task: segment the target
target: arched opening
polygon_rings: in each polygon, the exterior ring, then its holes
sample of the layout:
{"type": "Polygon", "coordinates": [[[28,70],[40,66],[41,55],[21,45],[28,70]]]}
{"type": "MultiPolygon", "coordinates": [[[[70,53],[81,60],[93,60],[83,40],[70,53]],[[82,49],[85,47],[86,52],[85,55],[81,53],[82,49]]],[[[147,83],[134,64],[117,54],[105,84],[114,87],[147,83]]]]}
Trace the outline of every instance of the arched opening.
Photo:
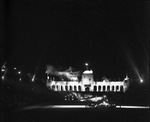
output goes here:
{"type": "Polygon", "coordinates": [[[61,86],[61,91],[63,91],[63,86],[61,86]]]}
{"type": "Polygon", "coordinates": [[[74,87],[74,91],[77,91],[77,89],[75,85],[74,87]]]}
{"type": "Polygon", "coordinates": [[[111,91],[114,91],[114,87],[113,85],[111,91]]]}
{"type": "Polygon", "coordinates": [[[120,91],[123,92],[123,86],[121,84],[120,89],[120,91]]]}
{"type": "Polygon", "coordinates": [[[101,91],[101,86],[98,86],[98,90],[101,91]]]}
{"type": "Polygon", "coordinates": [[[116,89],[117,92],[119,88],[119,87],[117,84],[116,89]]]}
{"type": "Polygon", "coordinates": [[[70,91],[72,91],[72,86],[70,86],[70,91]]]}
{"type": "Polygon", "coordinates": [[[107,90],[109,93],[110,89],[110,86],[107,86],[107,90]]]}
{"type": "Polygon", "coordinates": [[[97,90],[97,86],[94,86],[94,92],[98,91],[97,90]]]}
{"type": "Polygon", "coordinates": [[[68,86],[66,84],[65,89],[67,92],[68,90],[68,86]]]}
{"type": "Polygon", "coordinates": [[[106,89],[104,85],[103,87],[103,92],[105,92],[105,88],[106,89]]]}
{"type": "Polygon", "coordinates": [[[85,90],[87,92],[89,92],[89,87],[86,87],[85,90]]]}
{"type": "Polygon", "coordinates": [[[78,90],[81,91],[81,86],[78,86],[78,90]]]}
{"type": "Polygon", "coordinates": [[[55,90],[55,85],[52,85],[52,90],[55,90]]]}

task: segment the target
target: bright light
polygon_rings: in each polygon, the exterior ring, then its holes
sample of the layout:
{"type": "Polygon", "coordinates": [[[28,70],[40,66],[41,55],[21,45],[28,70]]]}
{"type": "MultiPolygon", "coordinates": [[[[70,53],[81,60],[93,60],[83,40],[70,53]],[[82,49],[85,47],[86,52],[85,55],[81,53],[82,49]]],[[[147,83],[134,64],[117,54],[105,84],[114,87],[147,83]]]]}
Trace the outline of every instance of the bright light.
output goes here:
{"type": "Polygon", "coordinates": [[[21,71],[18,71],[18,74],[21,74],[21,71]]]}
{"type": "Polygon", "coordinates": [[[4,70],[6,69],[1,69],[2,72],[6,71],[4,70]]]}
{"type": "Polygon", "coordinates": [[[87,70],[82,73],[84,74],[92,74],[94,72],[91,70],[87,70]]]}
{"type": "Polygon", "coordinates": [[[87,71],[88,69],[88,63],[85,63],[86,69],[87,71]]]}
{"type": "Polygon", "coordinates": [[[88,66],[88,63],[85,63],[86,66],[88,66]]]}
{"type": "Polygon", "coordinates": [[[56,109],[54,108],[59,109],[65,108],[67,109],[71,108],[70,109],[75,108],[79,109],[77,108],[89,108],[89,106],[85,105],[52,105],[42,106],[38,105],[36,106],[31,106],[22,108],[25,110],[36,109],[52,109],[50,108],[56,109]]]}
{"type": "Polygon", "coordinates": [[[2,76],[2,80],[4,80],[4,76],[2,76]]]}
{"type": "Polygon", "coordinates": [[[35,73],[32,78],[32,82],[34,82],[35,78],[35,73]]]}
{"type": "Polygon", "coordinates": [[[50,106],[46,106],[46,108],[86,108],[88,106],[82,105],[48,105],[50,106]]]}
{"type": "Polygon", "coordinates": [[[5,67],[6,61],[1,68],[1,70],[3,73],[6,69],[6,65],[5,67]]]}
{"type": "Polygon", "coordinates": [[[32,79],[32,82],[34,82],[34,76],[32,79]]]}
{"type": "Polygon", "coordinates": [[[141,78],[140,77],[140,82],[143,83],[143,79],[141,78]]]}
{"type": "Polygon", "coordinates": [[[16,67],[14,67],[14,70],[16,70],[16,67]]]}

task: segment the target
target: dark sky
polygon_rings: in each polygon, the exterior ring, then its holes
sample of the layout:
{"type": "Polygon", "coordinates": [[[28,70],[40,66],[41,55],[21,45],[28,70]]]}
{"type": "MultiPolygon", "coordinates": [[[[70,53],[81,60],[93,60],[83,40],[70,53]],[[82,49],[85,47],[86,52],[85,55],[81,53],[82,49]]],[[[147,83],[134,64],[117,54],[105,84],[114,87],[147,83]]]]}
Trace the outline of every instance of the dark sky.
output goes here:
{"type": "Polygon", "coordinates": [[[140,2],[136,0],[116,0],[118,1],[110,0],[83,1],[69,0],[15,0],[4,2],[4,10],[3,19],[2,19],[4,31],[2,31],[4,43],[5,57],[12,65],[17,66],[25,70],[33,72],[38,67],[39,72],[44,72],[46,64],[51,64],[51,65],[67,67],[72,66],[79,70],[84,70],[84,62],[89,62],[90,67],[93,69],[97,77],[107,76],[112,78],[123,77],[127,73],[132,76],[134,73],[134,67],[137,67],[140,73],[145,75],[147,78],[149,67],[147,27],[147,9],[148,7],[147,2],[140,2]]]}

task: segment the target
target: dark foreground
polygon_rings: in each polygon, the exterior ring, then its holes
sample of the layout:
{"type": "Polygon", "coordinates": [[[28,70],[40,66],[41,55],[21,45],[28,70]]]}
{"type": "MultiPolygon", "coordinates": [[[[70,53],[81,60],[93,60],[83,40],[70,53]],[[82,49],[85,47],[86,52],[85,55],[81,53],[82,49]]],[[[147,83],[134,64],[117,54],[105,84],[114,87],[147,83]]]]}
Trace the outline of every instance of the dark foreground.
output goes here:
{"type": "MultiPolygon", "coordinates": [[[[46,108],[30,109],[20,110],[20,108],[28,106],[33,106],[38,105],[44,102],[43,106],[47,106],[50,104],[55,104],[59,103],[63,104],[63,102],[62,102],[64,98],[61,94],[50,91],[45,87],[45,84],[31,83],[26,83],[9,80],[3,82],[2,92],[2,96],[1,105],[2,105],[0,122],[67,122],[65,121],[72,122],[126,122],[150,122],[150,109],[123,109],[117,108],[119,109],[111,108],[77,108],[71,109],[73,108],[46,108]],[[51,103],[48,102],[51,101],[51,103]]],[[[134,89],[131,87],[126,93],[122,94],[108,94],[109,99],[110,97],[110,102],[113,103],[113,102],[117,105],[128,105],[133,106],[131,105],[149,106],[149,92],[146,90],[139,90],[139,88],[134,89]]]]}
{"type": "Polygon", "coordinates": [[[21,122],[67,122],[87,122],[85,121],[92,122],[133,122],[149,122],[150,120],[150,113],[149,109],[128,109],[102,108],[82,108],[78,109],[74,108],[75,109],[65,108],[53,108],[49,109],[39,109],[21,110],[9,113],[5,113],[3,116],[2,120],[5,122],[10,122],[14,121],[21,122]]]}

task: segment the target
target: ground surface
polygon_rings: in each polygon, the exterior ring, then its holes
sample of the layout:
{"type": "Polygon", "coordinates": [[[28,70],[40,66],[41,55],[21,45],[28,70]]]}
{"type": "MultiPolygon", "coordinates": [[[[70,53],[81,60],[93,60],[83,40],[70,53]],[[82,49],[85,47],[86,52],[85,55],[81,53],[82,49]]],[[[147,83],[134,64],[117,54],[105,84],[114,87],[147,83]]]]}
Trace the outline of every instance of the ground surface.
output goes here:
{"type": "Polygon", "coordinates": [[[84,122],[82,121],[87,122],[85,121],[92,122],[96,121],[103,122],[149,122],[150,120],[149,114],[150,114],[149,110],[147,109],[109,109],[104,108],[94,109],[90,108],[80,109],[65,109],[61,108],[63,109],[35,109],[20,111],[15,112],[7,113],[3,116],[3,120],[6,121],[10,122],[14,121],[23,122],[62,122],[66,121],[71,122],[84,122]]]}

